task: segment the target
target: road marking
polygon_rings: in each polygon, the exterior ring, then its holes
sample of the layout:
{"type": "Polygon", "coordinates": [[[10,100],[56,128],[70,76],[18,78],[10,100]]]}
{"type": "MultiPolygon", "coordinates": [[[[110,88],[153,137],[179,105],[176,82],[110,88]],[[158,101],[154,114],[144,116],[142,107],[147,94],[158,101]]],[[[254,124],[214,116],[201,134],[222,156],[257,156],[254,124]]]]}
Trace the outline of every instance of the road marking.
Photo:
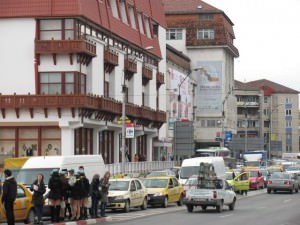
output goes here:
{"type": "Polygon", "coordinates": [[[224,218],[229,217],[235,215],[233,214],[226,214],[228,215],[224,215],[220,216],[220,218],[224,218]]]}
{"type": "Polygon", "coordinates": [[[287,199],[283,201],[283,203],[287,203],[293,200],[291,199],[287,199]]]}

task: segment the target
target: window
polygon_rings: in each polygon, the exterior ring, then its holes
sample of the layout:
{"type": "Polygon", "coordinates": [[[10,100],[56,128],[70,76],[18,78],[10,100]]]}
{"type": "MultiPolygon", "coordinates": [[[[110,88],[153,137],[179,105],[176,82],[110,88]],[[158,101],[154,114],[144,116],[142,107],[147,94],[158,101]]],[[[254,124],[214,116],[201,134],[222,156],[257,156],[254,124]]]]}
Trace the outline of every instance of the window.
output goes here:
{"type": "Polygon", "coordinates": [[[286,128],[288,128],[292,127],[292,121],[290,120],[286,120],[286,128]]]}
{"type": "Polygon", "coordinates": [[[291,116],[291,109],[286,109],[286,116],[291,116]]]}
{"type": "Polygon", "coordinates": [[[109,83],[110,82],[106,81],[104,83],[104,97],[109,97],[109,83]]]}
{"type": "Polygon", "coordinates": [[[53,40],[51,39],[58,40],[66,40],[71,39],[71,40],[75,39],[75,26],[74,19],[59,19],[55,20],[41,20],[39,21],[40,31],[40,40],[53,40]]]}
{"type": "Polygon", "coordinates": [[[117,4],[116,0],[110,0],[110,5],[112,12],[112,13],[115,18],[119,18],[119,17],[118,11],[117,4]]]}
{"type": "Polygon", "coordinates": [[[40,82],[40,94],[85,94],[86,90],[86,78],[84,74],[81,74],[73,72],[43,72],[39,74],[40,82]]]}
{"type": "Polygon", "coordinates": [[[199,29],[198,28],[198,32],[197,39],[203,40],[204,39],[214,39],[214,29],[201,29],[203,28],[199,29]]]}
{"type": "Polygon", "coordinates": [[[130,186],[130,191],[136,191],[136,188],[135,183],[132,179],[130,186]]]}
{"type": "Polygon", "coordinates": [[[207,127],[216,127],[217,123],[216,120],[207,120],[207,127]]]}
{"type": "Polygon", "coordinates": [[[132,28],[136,29],[136,23],[134,10],[135,9],[131,6],[128,7],[129,14],[131,25],[132,28]]]}
{"type": "Polygon", "coordinates": [[[265,116],[269,116],[269,109],[264,109],[263,111],[265,116]]]}
{"type": "Polygon", "coordinates": [[[286,152],[292,152],[292,146],[290,145],[286,145],[286,152]]]}
{"type": "Polygon", "coordinates": [[[128,24],[126,9],[125,0],[121,0],[119,1],[120,5],[120,9],[122,20],[124,23],[128,24]]]}
{"type": "Polygon", "coordinates": [[[144,18],[145,24],[146,34],[148,38],[151,38],[151,33],[150,29],[149,18],[147,17],[144,18]]]}
{"type": "Polygon", "coordinates": [[[158,35],[158,24],[153,21],[152,22],[152,27],[153,35],[157,37],[158,35]]]}
{"type": "Polygon", "coordinates": [[[167,40],[182,40],[183,36],[182,38],[183,34],[182,36],[183,30],[181,29],[167,29],[166,36],[167,36],[167,40]]]}
{"type": "Polygon", "coordinates": [[[268,103],[270,98],[269,96],[265,96],[264,99],[264,103],[268,103]]]}
{"type": "Polygon", "coordinates": [[[138,21],[140,32],[140,33],[145,34],[143,22],[142,15],[141,13],[138,13],[138,21]]]}
{"type": "Polygon", "coordinates": [[[286,101],[284,102],[288,103],[292,103],[292,101],[290,97],[286,97],[286,101]]]}
{"type": "Polygon", "coordinates": [[[213,14],[200,14],[199,17],[200,20],[213,20],[214,16],[213,18],[213,14]]]}
{"type": "Polygon", "coordinates": [[[135,185],[136,183],[137,190],[141,190],[142,188],[142,187],[141,183],[137,180],[135,180],[135,185]]]}

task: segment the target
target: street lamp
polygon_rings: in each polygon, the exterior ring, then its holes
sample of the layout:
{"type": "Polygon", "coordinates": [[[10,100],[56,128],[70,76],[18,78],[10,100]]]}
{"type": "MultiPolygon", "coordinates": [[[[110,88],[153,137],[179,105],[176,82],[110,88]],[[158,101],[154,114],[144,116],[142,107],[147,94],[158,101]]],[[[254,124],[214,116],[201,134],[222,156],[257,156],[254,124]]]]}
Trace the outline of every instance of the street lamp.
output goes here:
{"type": "MultiPolygon", "coordinates": [[[[125,172],[125,156],[126,146],[125,148],[126,140],[126,89],[127,89],[125,81],[125,77],[124,68],[123,70],[123,75],[122,94],[122,140],[121,144],[122,162],[121,173],[124,174],[125,172]]],[[[144,50],[149,50],[153,49],[153,46],[146,46],[142,51],[143,54],[144,50]]],[[[136,55],[132,61],[133,64],[136,61],[137,57],[136,55]]]]}

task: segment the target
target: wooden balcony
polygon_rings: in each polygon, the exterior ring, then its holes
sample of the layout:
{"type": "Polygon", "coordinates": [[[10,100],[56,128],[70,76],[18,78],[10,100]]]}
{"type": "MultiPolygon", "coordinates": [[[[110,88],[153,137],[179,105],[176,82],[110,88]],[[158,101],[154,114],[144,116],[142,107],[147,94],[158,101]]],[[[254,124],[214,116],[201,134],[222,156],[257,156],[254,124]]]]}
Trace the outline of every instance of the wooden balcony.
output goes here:
{"type": "Polygon", "coordinates": [[[143,64],[142,71],[142,81],[143,85],[145,85],[150,81],[148,80],[152,80],[152,69],[144,65],[143,64]]]}
{"type": "Polygon", "coordinates": [[[159,88],[163,83],[164,85],[164,74],[160,72],[157,72],[156,77],[157,88],[159,88]]]}
{"type": "Polygon", "coordinates": [[[137,64],[134,60],[127,58],[125,58],[124,61],[124,69],[125,75],[126,77],[124,78],[129,79],[134,75],[132,74],[137,73],[137,64]]]}
{"type": "Polygon", "coordinates": [[[96,45],[85,40],[81,39],[82,40],[36,40],[35,43],[35,52],[38,54],[54,54],[52,53],[59,54],[69,54],[73,53],[76,54],[80,53],[81,54],[85,54],[91,57],[95,57],[96,55],[96,45]]]}
{"type": "MultiPolygon", "coordinates": [[[[78,111],[80,117],[92,118],[98,120],[104,120],[113,121],[122,115],[122,103],[114,99],[91,95],[0,95],[0,106],[2,117],[6,119],[6,111],[10,109],[14,109],[18,119],[20,117],[20,113],[24,113],[27,108],[32,119],[35,115],[35,111],[43,109],[45,118],[47,118],[49,109],[56,109],[59,118],[61,118],[61,113],[62,109],[70,109],[73,119],[76,115],[76,111],[78,111]]],[[[132,121],[137,120],[141,124],[149,125],[151,123],[156,124],[159,128],[166,120],[166,112],[156,111],[147,107],[143,107],[129,103],[126,103],[126,115],[130,117],[132,121]]]]}
{"type": "Polygon", "coordinates": [[[107,47],[104,51],[104,66],[105,72],[110,73],[111,73],[114,68],[118,65],[118,53],[113,51],[108,48],[107,47]]]}

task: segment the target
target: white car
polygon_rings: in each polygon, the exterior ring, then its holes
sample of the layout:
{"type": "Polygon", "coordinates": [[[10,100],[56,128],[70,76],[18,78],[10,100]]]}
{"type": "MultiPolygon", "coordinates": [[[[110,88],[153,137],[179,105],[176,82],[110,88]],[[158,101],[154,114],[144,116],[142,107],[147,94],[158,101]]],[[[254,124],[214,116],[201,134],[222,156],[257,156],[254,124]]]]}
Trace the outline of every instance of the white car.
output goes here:
{"type": "Polygon", "coordinates": [[[199,177],[194,177],[188,182],[190,187],[186,192],[185,198],[183,200],[183,204],[185,204],[187,208],[188,212],[193,212],[194,207],[201,206],[202,210],[205,210],[209,206],[215,207],[218,212],[222,212],[224,204],[228,206],[230,210],[234,210],[235,205],[236,201],[236,194],[226,180],[222,179],[202,179],[199,177]]]}

